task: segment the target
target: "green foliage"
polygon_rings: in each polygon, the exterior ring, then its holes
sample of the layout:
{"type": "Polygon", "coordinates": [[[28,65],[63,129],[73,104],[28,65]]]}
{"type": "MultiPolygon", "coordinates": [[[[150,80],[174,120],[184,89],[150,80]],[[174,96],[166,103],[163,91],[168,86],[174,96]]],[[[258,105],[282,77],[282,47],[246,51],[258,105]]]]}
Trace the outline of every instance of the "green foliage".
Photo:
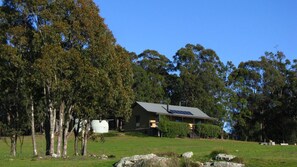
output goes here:
{"type": "Polygon", "coordinates": [[[218,125],[206,124],[202,124],[198,123],[200,124],[196,124],[196,126],[195,130],[199,137],[206,138],[217,138],[221,135],[222,131],[221,127],[217,126],[218,125]]]}
{"type": "Polygon", "coordinates": [[[160,121],[158,125],[159,130],[161,131],[164,137],[174,138],[175,137],[185,137],[189,134],[190,130],[188,125],[187,123],[175,122],[168,120],[169,119],[165,116],[161,116],[160,121]]]}
{"type": "Polygon", "coordinates": [[[101,117],[120,117],[128,119],[130,115],[134,96],[131,88],[133,83],[132,68],[128,52],[116,43],[113,35],[104,22],[103,18],[98,15],[99,10],[93,0],[75,1],[70,0],[52,1],[14,1],[4,0],[0,10],[0,110],[4,112],[0,117],[0,121],[7,125],[8,129],[14,132],[25,131],[30,120],[28,112],[31,104],[34,108],[35,115],[40,118],[39,123],[47,118],[45,127],[51,127],[46,124],[54,124],[54,120],[60,117],[65,117],[65,124],[59,126],[66,127],[66,123],[74,112],[77,117],[87,119],[101,117]],[[52,111],[57,111],[57,114],[48,114],[52,111]]]}
{"type": "Polygon", "coordinates": [[[285,59],[285,55],[279,51],[277,53],[267,52],[258,60],[253,60],[240,63],[238,67],[231,72],[229,76],[229,86],[234,92],[233,96],[230,100],[233,119],[233,133],[236,139],[258,141],[265,141],[272,140],[278,142],[296,142],[296,129],[297,125],[295,120],[296,114],[294,107],[296,104],[296,98],[292,98],[297,95],[296,86],[296,62],[292,66],[290,61],[285,59]]]}
{"type": "Polygon", "coordinates": [[[176,69],[179,73],[179,78],[175,79],[171,78],[176,83],[172,85],[173,89],[174,90],[170,90],[171,100],[174,104],[180,104],[187,106],[196,107],[200,109],[207,114],[212,117],[218,118],[218,120],[223,122],[227,119],[228,103],[229,96],[230,92],[229,88],[225,86],[227,75],[228,77],[228,70],[230,70],[229,66],[225,66],[218,56],[214,50],[205,48],[201,45],[187,44],[186,46],[178,50],[174,56],[174,63],[176,63],[176,69]],[[176,85],[177,82],[180,85],[176,85]]]}
{"type": "Polygon", "coordinates": [[[133,64],[134,81],[133,88],[136,97],[135,97],[137,101],[154,102],[159,103],[167,100],[167,93],[168,81],[167,77],[169,76],[169,72],[173,65],[171,61],[165,56],[161,54],[154,50],[146,50],[139,54],[136,59],[136,55],[130,55],[134,57],[133,64]]]}

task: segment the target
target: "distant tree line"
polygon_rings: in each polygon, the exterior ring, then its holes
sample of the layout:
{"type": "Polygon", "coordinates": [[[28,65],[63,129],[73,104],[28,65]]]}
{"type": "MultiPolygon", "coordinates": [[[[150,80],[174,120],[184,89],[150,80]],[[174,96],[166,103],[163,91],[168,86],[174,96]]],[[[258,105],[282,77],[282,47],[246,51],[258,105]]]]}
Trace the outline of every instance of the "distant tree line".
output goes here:
{"type": "Polygon", "coordinates": [[[284,53],[280,51],[275,53],[267,52],[257,60],[242,62],[236,68],[231,62],[223,63],[212,49],[207,49],[200,45],[187,44],[186,46],[178,50],[171,61],[163,55],[154,50],[146,50],[142,53],[138,55],[132,54],[133,60],[134,81],[133,88],[135,94],[136,100],[149,102],[164,103],[169,103],[177,105],[191,106],[199,108],[210,116],[218,119],[222,127],[228,123],[228,127],[231,131],[231,135],[234,139],[256,141],[264,141],[273,140],[277,142],[288,142],[293,143],[297,142],[297,60],[290,61],[286,59],[284,53]]]}
{"type": "Polygon", "coordinates": [[[214,50],[205,48],[198,44],[188,44],[178,50],[171,60],[167,57],[154,50],[146,50],[138,55],[127,51],[117,43],[112,33],[98,14],[99,10],[92,0],[30,1],[18,1],[4,0],[0,10],[0,135],[9,137],[11,142],[11,154],[15,156],[17,151],[17,139],[23,134],[32,134],[33,152],[35,157],[38,153],[35,136],[36,128],[41,128],[45,131],[46,149],[46,155],[67,156],[67,142],[73,120],[78,120],[81,131],[74,129],[75,139],[75,154],[87,155],[87,143],[91,119],[114,117],[120,117],[127,120],[131,113],[131,105],[136,101],[163,103],[195,107],[199,108],[210,116],[218,119],[222,128],[227,121],[230,125],[231,134],[235,139],[256,141],[273,140],[279,142],[297,142],[297,111],[297,59],[292,62],[285,59],[285,55],[279,51],[275,53],[268,52],[258,60],[243,62],[236,67],[230,62],[224,64],[214,50]],[[82,148],[78,150],[78,138],[80,134],[82,139],[82,148]]]}

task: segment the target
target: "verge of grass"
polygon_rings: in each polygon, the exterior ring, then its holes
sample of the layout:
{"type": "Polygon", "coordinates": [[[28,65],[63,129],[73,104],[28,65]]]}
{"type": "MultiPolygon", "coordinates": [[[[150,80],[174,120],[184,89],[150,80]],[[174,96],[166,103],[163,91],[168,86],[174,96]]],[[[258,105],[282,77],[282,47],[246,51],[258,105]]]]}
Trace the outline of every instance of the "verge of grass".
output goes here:
{"type": "MultiPolygon", "coordinates": [[[[257,167],[296,166],[297,160],[297,146],[263,146],[253,142],[246,142],[226,140],[186,139],[159,138],[157,137],[141,137],[126,135],[121,135],[117,136],[111,135],[114,137],[105,137],[105,143],[89,141],[88,146],[88,153],[98,155],[113,155],[116,157],[106,160],[102,160],[90,157],[80,157],[73,156],[73,138],[70,138],[68,145],[68,152],[69,158],[65,159],[52,159],[40,158],[36,159],[32,158],[32,153],[31,140],[30,136],[25,137],[22,153],[18,153],[17,157],[9,157],[9,146],[2,141],[0,141],[0,166],[45,166],[43,167],[52,166],[74,167],[85,166],[110,166],[123,157],[139,154],[160,153],[175,153],[179,155],[185,152],[192,151],[194,154],[193,161],[201,161],[199,162],[209,161],[209,156],[212,151],[221,149],[226,151],[230,154],[243,158],[247,167],[257,166],[257,167]]],[[[44,136],[37,136],[39,156],[44,157],[45,143],[44,136]]],[[[20,150],[19,145],[18,146],[18,150],[20,150]]]]}

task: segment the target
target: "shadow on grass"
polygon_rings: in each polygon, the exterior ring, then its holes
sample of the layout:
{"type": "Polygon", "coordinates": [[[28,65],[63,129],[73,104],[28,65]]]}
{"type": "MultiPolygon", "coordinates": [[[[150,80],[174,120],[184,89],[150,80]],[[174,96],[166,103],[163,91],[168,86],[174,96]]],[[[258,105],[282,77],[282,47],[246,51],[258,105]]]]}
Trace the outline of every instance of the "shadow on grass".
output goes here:
{"type": "Polygon", "coordinates": [[[128,136],[141,137],[148,137],[150,136],[141,132],[127,132],[124,134],[128,136]]]}

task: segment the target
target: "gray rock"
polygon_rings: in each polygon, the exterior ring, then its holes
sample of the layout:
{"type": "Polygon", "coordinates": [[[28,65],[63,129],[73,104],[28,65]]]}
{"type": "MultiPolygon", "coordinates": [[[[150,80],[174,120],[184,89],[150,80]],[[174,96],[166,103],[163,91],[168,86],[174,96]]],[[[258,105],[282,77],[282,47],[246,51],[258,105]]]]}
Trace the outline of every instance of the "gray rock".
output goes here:
{"type": "Polygon", "coordinates": [[[230,162],[222,161],[218,161],[216,162],[207,162],[203,164],[203,167],[244,167],[245,165],[243,164],[230,162]]]}
{"type": "Polygon", "coordinates": [[[58,158],[59,156],[57,154],[53,153],[52,156],[54,158],[58,158]]]}
{"type": "Polygon", "coordinates": [[[125,157],[123,158],[113,166],[118,167],[131,167],[148,166],[153,167],[157,166],[168,167],[172,166],[171,164],[172,160],[171,158],[161,157],[159,157],[154,154],[149,154],[145,155],[135,155],[131,157],[125,157]]]}
{"type": "Polygon", "coordinates": [[[136,162],[133,166],[136,167],[143,166],[158,167],[170,167],[171,165],[170,166],[171,162],[170,164],[171,159],[170,158],[162,157],[155,157],[151,159],[144,159],[136,162]]]}
{"type": "Polygon", "coordinates": [[[186,152],[182,154],[182,157],[185,158],[189,159],[190,158],[193,156],[193,152],[186,152]]]}
{"type": "Polygon", "coordinates": [[[220,162],[220,160],[225,161],[229,161],[235,158],[237,156],[225,154],[218,154],[215,158],[215,160],[219,160],[220,162]]]}
{"type": "Polygon", "coordinates": [[[103,154],[99,156],[99,159],[105,160],[108,159],[108,156],[104,154],[103,154]]]}
{"type": "Polygon", "coordinates": [[[154,154],[148,154],[146,155],[135,155],[131,157],[126,157],[122,158],[119,162],[114,165],[116,167],[132,167],[134,163],[137,163],[135,162],[140,161],[146,159],[151,159],[157,156],[154,154]]]}

